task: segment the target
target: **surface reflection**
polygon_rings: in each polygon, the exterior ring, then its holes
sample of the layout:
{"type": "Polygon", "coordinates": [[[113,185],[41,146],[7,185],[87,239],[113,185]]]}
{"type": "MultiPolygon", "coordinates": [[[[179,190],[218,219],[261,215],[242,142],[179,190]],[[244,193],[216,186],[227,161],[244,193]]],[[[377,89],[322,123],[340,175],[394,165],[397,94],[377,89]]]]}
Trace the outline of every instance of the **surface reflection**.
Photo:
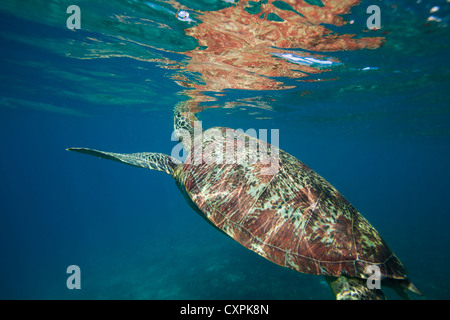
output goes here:
{"type": "MultiPolygon", "coordinates": [[[[174,75],[173,79],[182,86],[191,89],[184,92],[190,99],[187,104],[192,109],[196,109],[201,102],[215,100],[210,96],[205,96],[203,92],[214,92],[219,93],[226,89],[257,90],[279,90],[292,88],[296,85],[283,83],[283,78],[298,79],[328,71],[341,64],[339,60],[326,53],[330,52],[365,49],[376,49],[383,43],[384,37],[357,37],[353,34],[337,33],[330,30],[324,25],[342,26],[348,23],[342,18],[343,14],[349,13],[351,8],[360,3],[356,0],[338,1],[307,0],[303,1],[287,0],[283,1],[273,0],[252,1],[242,0],[232,6],[216,11],[203,12],[199,17],[201,22],[186,29],[186,34],[197,39],[199,47],[184,53],[190,58],[183,69],[174,75]]],[[[186,18],[186,10],[173,1],[170,1],[171,5],[183,11],[183,18],[186,18]]]]}

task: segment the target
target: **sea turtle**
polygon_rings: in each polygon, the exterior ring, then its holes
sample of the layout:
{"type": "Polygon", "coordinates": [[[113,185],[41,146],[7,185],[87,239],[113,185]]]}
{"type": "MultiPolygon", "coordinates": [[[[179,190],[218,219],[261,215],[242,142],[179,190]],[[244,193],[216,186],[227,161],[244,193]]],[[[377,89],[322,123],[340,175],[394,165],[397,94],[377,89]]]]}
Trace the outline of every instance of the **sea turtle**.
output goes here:
{"type": "Polygon", "coordinates": [[[336,189],[310,168],[290,154],[240,131],[221,127],[211,128],[205,131],[194,129],[199,122],[191,112],[175,111],[175,131],[184,148],[189,152],[184,163],[168,155],[157,153],[141,153],[123,154],[100,151],[87,148],[72,148],[66,149],[124,163],[129,165],[163,171],[172,176],[191,207],[210,224],[251,250],[277,264],[303,273],[324,275],[337,299],[386,299],[379,286],[368,286],[369,282],[376,285],[378,280],[382,278],[382,283],[394,287],[398,293],[407,298],[406,290],[422,294],[408,279],[404,266],[373,227],[336,189]]]}

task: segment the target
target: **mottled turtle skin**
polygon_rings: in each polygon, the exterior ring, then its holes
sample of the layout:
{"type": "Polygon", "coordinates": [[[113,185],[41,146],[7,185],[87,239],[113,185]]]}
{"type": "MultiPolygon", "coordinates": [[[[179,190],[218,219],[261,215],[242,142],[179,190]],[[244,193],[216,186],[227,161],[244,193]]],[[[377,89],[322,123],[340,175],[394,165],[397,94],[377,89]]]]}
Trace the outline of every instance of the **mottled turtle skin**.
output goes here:
{"type": "Polygon", "coordinates": [[[337,299],[385,299],[381,290],[367,288],[365,280],[373,274],[369,266],[378,265],[382,279],[389,279],[388,283],[402,291],[406,289],[420,293],[408,279],[405,268],[372,225],[330,184],[302,162],[286,152],[241,132],[222,127],[212,128],[199,135],[194,134],[193,125],[196,120],[191,113],[176,113],[175,127],[183,141],[183,146],[190,151],[184,163],[163,154],[150,153],[122,154],[112,153],[83,148],[68,149],[109,159],[140,167],[145,167],[166,172],[174,177],[178,186],[191,206],[211,224],[244,246],[276,264],[309,274],[325,275],[337,299]],[[254,161],[255,150],[247,147],[252,144],[266,147],[266,152],[254,161]],[[219,157],[230,156],[230,149],[234,162],[219,157]],[[236,139],[226,139],[232,133],[236,139]]]}

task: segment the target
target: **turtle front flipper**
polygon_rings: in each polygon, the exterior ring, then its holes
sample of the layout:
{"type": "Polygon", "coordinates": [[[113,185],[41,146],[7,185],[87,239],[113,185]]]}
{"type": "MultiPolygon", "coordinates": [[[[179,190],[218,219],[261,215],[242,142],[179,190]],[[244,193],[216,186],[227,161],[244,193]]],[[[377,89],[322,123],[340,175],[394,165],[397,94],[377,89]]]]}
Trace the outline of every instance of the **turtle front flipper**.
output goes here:
{"type": "Polygon", "coordinates": [[[367,286],[367,280],[359,278],[355,278],[343,276],[337,277],[325,277],[329,285],[336,297],[336,300],[386,300],[386,298],[382,291],[378,289],[369,289],[367,286]]]}
{"type": "Polygon", "coordinates": [[[165,172],[173,177],[174,170],[181,162],[176,159],[165,154],[159,153],[152,153],[148,152],[140,153],[123,154],[117,153],[107,152],[86,148],[69,148],[65,150],[88,154],[102,158],[120,162],[133,166],[138,167],[146,168],[165,172]]]}

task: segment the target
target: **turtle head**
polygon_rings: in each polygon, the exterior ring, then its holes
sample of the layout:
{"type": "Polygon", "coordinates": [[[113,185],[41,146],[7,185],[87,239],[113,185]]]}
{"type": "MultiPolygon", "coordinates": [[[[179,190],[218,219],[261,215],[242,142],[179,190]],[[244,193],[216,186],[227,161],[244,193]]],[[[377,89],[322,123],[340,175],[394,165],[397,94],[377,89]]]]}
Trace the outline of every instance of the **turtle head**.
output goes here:
{"type": "Polygon", "coordinates": [[[174,120],[174,133],[175,139],[183,143],[183,147],[187,150],[191,150],[191,143],[196,135],[202,133],[202,128],[201,121],[198,120],[193,113],[189,112],[175,111],[174,120]]]}
{"type": "Polygon", "coordinates": [[[174,128],[176,131],[180,130],[184,130],[188,132],[192,135],[194,134],[194,128],[199,125],[201,130],[201,122],[197,119],[193,113],[189,112],[176,111],[174,117],[174,128]]]}

